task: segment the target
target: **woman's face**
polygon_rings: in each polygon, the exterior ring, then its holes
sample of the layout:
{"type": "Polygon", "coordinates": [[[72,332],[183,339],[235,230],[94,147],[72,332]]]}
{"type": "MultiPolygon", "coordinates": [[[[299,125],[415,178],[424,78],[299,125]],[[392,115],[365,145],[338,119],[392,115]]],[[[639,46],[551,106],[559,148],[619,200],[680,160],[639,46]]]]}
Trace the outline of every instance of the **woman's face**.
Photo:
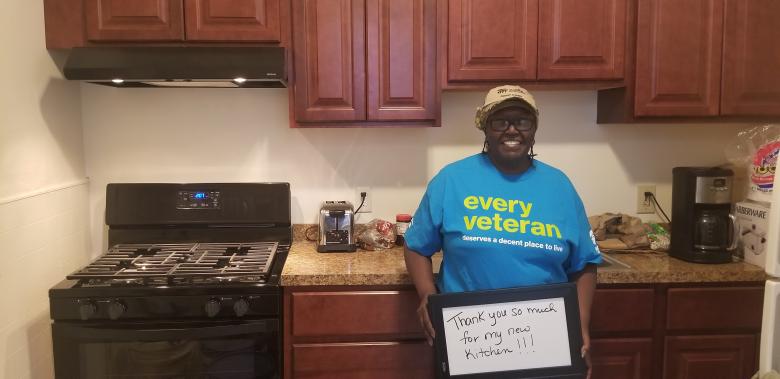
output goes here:
{"type": "Polygon", "coordinates": [[[536,117],[530,110],[520,107],[509,107],[495,112],[488,117],[485,126],[485,131],[488,148],[487,152],[492,161],[500,168],[512,168],[530,161],[528,154],[534,143],[534,138],[537,126],[536,117]]]}

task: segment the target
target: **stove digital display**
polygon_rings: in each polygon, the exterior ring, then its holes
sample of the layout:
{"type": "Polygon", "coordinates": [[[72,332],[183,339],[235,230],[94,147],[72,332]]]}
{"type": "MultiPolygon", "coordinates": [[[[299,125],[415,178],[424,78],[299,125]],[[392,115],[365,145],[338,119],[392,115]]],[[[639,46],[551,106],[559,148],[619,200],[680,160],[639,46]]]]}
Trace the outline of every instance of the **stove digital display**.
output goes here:
{"type": "Polygon", "coordinates": [[[176,209],[221,209],[221,205],[220,192],[218,191],[199,190],[195,191],[178,191],[177,205],[176,209]]]}

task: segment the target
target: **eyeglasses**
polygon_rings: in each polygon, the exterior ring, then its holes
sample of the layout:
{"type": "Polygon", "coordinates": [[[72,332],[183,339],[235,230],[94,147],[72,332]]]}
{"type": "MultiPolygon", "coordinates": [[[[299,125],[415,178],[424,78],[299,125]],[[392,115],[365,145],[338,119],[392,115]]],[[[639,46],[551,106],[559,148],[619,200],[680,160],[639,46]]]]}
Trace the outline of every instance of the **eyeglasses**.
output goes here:
{"type": "Polygon", "coordinates": [[[536,125],[535,119],[530,118],[519,118],[515,119],[494,119],[488,120],[488,126],[492,131],[497,132],[503,132],[507,130],[511,124],[513,125],[517,131],[524,132],[531,131],[536,125]]]}

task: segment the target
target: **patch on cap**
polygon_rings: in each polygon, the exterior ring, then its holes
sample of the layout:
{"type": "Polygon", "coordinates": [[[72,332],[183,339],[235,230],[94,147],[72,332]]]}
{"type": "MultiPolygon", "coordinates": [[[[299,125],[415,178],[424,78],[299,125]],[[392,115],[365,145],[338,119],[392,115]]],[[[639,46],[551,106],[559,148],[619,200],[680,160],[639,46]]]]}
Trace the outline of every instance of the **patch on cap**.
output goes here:
{"type": "Polygon", "coordinates": [[[475,120],[476,127],[481,130],[484,130],[484,124],[486,119],[494,108],[498,105],[509,100],[519,100],[527,104],[538,118],[539,111],[535,103],[533,96],[525,89],[519,86],[513,85],[504,85],[492,89],[486,94],[484,105],[477,109],[475,120]]]}

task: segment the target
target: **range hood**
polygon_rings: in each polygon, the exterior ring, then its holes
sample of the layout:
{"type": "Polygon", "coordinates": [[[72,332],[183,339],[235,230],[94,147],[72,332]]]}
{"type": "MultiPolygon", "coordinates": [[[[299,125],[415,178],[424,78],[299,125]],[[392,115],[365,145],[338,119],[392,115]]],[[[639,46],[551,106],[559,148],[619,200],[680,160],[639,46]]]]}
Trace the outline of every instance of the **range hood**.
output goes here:
{"type": "Polygon", "coordinates": [[[207,87],[230,88],[277,88],[286,87],[285,66],[285,53],[283,47],[81,47],[72,49],[63,69],[65,78],[71,80],[77,80],[117,87],[207,87]]]}

